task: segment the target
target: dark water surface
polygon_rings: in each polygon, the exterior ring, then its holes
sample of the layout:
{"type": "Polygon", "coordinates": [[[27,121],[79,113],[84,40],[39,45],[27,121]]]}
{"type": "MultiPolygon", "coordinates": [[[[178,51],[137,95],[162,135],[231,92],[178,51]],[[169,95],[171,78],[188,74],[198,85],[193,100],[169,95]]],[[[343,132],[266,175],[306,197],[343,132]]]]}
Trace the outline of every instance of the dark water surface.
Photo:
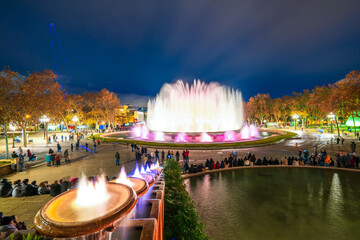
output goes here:
{"type": "Polygon", "coordinates": [[[321,240],[360,239],[360,173],[318,169],[292,168],[263,168],[259,169],[243,169],[213,173],[195,177],[185,180],[189,193],[196,203],[200,218],[205,223],[208,236],[212,239],[225,240],[229,239],[250,240],[260,240],[264,239],[285,240],[321,240]]]}

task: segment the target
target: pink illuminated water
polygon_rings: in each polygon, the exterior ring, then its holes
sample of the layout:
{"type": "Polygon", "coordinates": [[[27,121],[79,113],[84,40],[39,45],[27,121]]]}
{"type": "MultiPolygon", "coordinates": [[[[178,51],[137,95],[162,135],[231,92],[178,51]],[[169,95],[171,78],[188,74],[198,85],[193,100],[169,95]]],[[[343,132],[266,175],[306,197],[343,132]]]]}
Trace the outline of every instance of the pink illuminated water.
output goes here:
{"type": "Polygon", "coordinates": [[[236,139],[235,132],[231,131],[226,131],[224,135],[224,141],[234,141],[236,139]]]}
{"type": "Polygon", "coordinates": [[[149,100],[148,104],[147,121],[147,126],[151,131],[174,132],[195,132],[199,133],[204,132],[221,132],[237,130],[241,128],[243,120],[243,114],[242,97],[240,91],[232,89],[214,82],[206,83],[199,80],[194,80],[193,84],[184,83],[181,79],[176,82],[171,84],[164,84],[156,98],[149,100]]]}
{"type": "Polygon", "coordinates": [[[187,135],[185,133],[181,132],[177,134],[175,138],[175,142],[187,142],[187,135]]]}
{"type": "Polygon", "coordinates": [[[208,134],[204,132],[204,133],[201,134],[200,141],[203,142],[212,142],[213,141],[212,137],[208,134]]]}

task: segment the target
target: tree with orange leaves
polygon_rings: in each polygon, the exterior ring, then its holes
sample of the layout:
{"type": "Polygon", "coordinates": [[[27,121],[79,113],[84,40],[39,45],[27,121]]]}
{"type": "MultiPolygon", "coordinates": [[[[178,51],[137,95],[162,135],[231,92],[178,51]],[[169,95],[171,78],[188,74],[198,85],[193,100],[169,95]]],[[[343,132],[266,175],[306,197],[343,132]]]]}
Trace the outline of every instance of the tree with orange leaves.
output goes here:
{"type": "Polygon", "coordinates": [[[331,107],[336,114],[336,122],[338,131],[338,135],[340,135],[339,128],[339,117],[342,117],[344,121],[350,116],[352,116],[354,124],[355,132],[355,136],[356,134],[355,117],[359,117],[360,103],[360,71],[353,71],[346,75],[345,79],[339,81],[333,84],[328,85],[332,91],[329,104],[331,104],[331,107]]]}
{"type": "Polygon", "coordinates": [[[29,125],[29,124],[37,122],[41,116],[50,112],[54,104],[57,104],[56,100],[58,95],[62,95],[61,87],[55,80],[56,76],[51,70],[46,70],[42,72],[35,72],[26,77],[16,73],[13,79],[15,86],[16,84],[16,89],[13,94],[13,99],[16,110],[12,112],[12,119],[22,129],[23,141],[23,146],[27,147],[27,138],[26,129],[29,125]]]}
{"type": "Polygon", "coordinates": [[[249,118],[257,119],[261,125],[262,123],[263,125],[263,121],[268,118],[271,114],[271,99],[269,94],[258,94],[254,97],[251,97],[248,102],[246,106],[247,108],[247,113],[249,118]]]}
{"type": "Polygon", "coordinates": [[[11,122],[12,116],[12,112],[13,112],[15,108],[14,104],[13,95],[16,89],[15,81],[14,80],[17,76],[18,75],[14,72],[8,69],[4,69],[0,74],[0,124],[3,126],[4,130],[5,141],[6,149],[6,158],[9,158],[9,149],[8,144],[7,127],[10,122],[11,122]]]}

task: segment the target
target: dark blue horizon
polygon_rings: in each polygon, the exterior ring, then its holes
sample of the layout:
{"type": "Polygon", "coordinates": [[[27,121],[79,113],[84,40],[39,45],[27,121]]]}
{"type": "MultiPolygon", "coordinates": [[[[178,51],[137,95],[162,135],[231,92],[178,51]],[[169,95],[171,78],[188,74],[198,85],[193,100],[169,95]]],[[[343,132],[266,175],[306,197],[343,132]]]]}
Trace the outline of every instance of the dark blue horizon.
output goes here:
{"type": "Polygon", "coordinates": [[[350,71],[360,69],[360,1],[352,0],[282,1],[278,0],[270,1],[257,0],[251,1],[184,1],[101,1],[37,1],[38,5],[31,1],[2,1],[0,26],[3,33],[0,39],[0,67],[8,66],[22,74],[50,69],[56,72],[52,51],[49,29],[51,21],[55,25],[68,66],[67,72],[55,37],[54,42],[55,52],[60,74],[68,92],[97,91],[104,88],[126,97],[129,104],[133,100],[145,99],[149,96],[155,96],[165,82],[172,82],[178,79],[189,81],[200,79],[207,82],[214,81],[242,91],[245,100],[258,93],[269,93],[273,98],[312,88],[317,85],[326,85],[340,80],[350,71]]]}

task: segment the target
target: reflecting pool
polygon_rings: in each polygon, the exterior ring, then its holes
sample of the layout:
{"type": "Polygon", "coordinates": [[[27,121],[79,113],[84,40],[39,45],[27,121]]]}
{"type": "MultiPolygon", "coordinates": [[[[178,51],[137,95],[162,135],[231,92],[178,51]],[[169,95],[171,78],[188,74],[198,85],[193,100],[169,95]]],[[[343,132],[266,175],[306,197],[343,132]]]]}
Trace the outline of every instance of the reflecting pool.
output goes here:
{"type": "Polygon", "coordinates": [[[197,205],[199,216],[206,226],[206,231],[210,239],[230,239],[253,240],[266,239],[283,240],[342,239],[360,239],[360,173],[318,169],[292,168],[259,168],[255,169],[241,169],[208,174],[191,178],[185,180],[187,189],[197,205]]]}

